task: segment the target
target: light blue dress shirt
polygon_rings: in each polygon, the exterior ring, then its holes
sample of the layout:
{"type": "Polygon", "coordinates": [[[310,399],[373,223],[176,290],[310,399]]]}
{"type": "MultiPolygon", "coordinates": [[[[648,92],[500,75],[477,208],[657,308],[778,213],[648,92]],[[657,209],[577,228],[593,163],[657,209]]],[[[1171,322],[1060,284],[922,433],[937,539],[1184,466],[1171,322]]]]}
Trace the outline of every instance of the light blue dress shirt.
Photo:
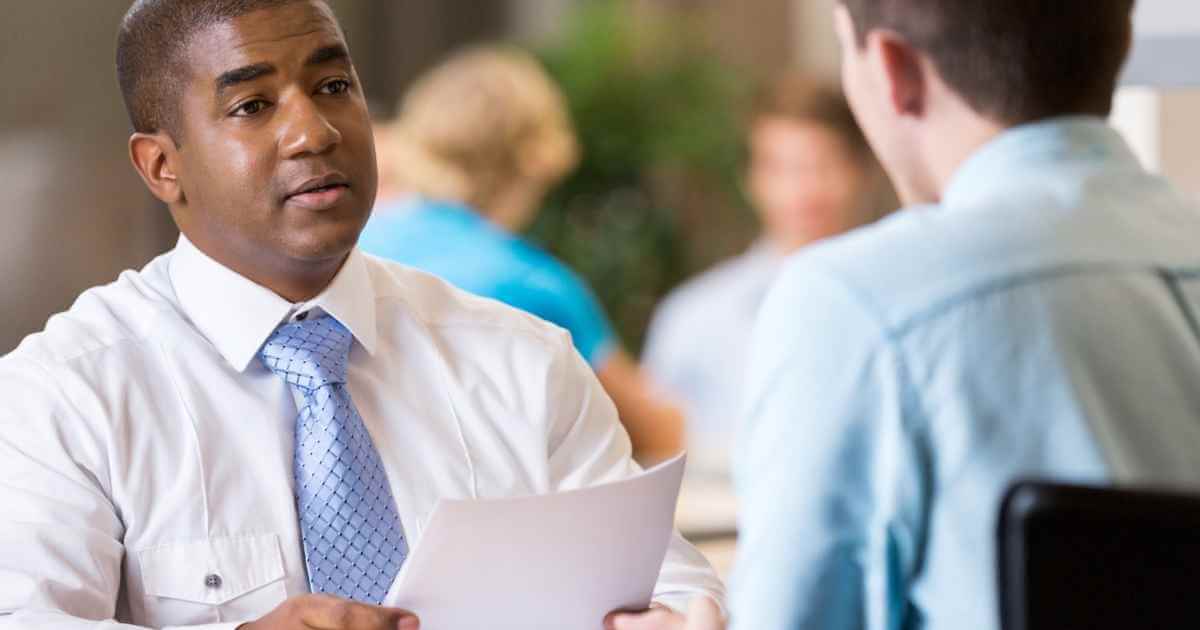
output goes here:
{"type": "Polygon", "coordinates": [[[1031,477],[1097,483],[1200,484],[1200,213],[1192,202],[1163,180],[1144,171],[1118,134],[1098,119],[1072,117],[1012,129],[982,148],[958,171],[939,206],[909,209],[874,226],[811,248],[789,260],[760,313],[748,377],[746,419],[734,469],[741,498],[741,549],[732,587],[733,626],[738,629],[914,628],[987,630],[998,627],[995,538],[999,502],[1011,481],[1031,477]]]}

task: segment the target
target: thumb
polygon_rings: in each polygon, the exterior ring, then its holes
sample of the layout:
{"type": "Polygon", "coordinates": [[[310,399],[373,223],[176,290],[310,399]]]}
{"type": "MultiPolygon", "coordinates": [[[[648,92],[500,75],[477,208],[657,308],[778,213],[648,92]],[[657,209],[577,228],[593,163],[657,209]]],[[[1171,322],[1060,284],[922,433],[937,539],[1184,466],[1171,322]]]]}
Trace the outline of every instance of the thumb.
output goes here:
{"type": "Polygon", "coordinates": [[[686,630],[721,630],[725,628],[720,609],[710,597],[696,597],[691,601],[688,613],[686,630]]]}

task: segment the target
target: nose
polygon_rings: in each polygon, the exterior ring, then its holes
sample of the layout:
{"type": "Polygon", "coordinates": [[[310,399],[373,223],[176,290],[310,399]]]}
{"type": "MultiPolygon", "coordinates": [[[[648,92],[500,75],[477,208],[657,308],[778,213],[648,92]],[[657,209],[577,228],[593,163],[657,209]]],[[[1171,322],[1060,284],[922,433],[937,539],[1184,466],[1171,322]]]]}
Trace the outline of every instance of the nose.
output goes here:
{"type": "Polygon", "coordinates": [[[342,136],[339,130],[331,124],[311,97],[305,96],[296,96],[284,109],[283,123],[281,127],[280,148],[284,158],[293,159],[311,155],[324,154],[341,142],[342,136]]]}

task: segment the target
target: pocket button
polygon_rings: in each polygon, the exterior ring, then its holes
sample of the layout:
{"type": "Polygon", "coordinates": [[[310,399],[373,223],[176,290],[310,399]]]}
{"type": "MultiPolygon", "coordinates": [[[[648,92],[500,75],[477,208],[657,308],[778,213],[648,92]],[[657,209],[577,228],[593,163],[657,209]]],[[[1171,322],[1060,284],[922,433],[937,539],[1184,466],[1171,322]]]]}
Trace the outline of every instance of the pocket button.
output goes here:
{"type": "Polygon", "coordinates": [[[206,576],[204,582],[206,587],[214,589],[220,588],[222,584],[222,579],[219,575],[214,573],[206,576]]]}

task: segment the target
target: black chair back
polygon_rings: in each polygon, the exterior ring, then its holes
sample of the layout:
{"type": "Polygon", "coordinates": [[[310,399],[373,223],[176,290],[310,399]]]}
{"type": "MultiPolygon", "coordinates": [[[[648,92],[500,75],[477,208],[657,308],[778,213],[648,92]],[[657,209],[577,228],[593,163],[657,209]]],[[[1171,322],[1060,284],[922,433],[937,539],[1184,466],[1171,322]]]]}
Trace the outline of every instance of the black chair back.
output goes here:
{"type": "Polygon", "coordinates": [[[1064,630],[1076,628],[1095,630],[1129,630],[1141,628],[1200,628],[1200,496],[1152,491],[1107,489],[1027,482],[1015,485],[1004,500],[999,527],[999,577],[1001,618],[1003,630],[1064,630]]]}

